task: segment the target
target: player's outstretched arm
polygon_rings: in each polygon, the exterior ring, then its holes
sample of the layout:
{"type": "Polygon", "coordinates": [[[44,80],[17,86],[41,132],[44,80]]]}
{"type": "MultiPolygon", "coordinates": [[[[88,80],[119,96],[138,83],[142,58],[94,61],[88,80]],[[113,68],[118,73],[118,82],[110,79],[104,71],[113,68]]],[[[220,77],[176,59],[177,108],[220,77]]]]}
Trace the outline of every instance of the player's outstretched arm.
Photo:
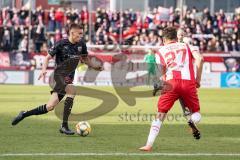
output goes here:
{"type": "Polygon", "coordinates": [[[201,77],[202,73],[203,61],[203,56],[197,51],[193,52],[192,51],[193,58],[194,56],[196,67],[197,65],[197,72],[196,70],[197,74],[196,76],[197,88],[201,87],[200,86],[201,77]]]}
{"type": "Polygon", "coordinates": [[[84,57],[83,58],[82,56],[81,61],[87,65],[88,65],[88,67],[98,71],[102,71],[103,69],[103,67],[101,66],[95,66],[90,60],[88,56],[84,57]]]}
{"type": "Polygon", "coordinates": [[[45,76],[47,72],[47,68],[49,61],[52,57],[52,56],[48,54],[45,58],[44,61],[43,65],[42,70],[38,78],[38,80],[39,80],[44,77],[45,77],[45,76]]]}

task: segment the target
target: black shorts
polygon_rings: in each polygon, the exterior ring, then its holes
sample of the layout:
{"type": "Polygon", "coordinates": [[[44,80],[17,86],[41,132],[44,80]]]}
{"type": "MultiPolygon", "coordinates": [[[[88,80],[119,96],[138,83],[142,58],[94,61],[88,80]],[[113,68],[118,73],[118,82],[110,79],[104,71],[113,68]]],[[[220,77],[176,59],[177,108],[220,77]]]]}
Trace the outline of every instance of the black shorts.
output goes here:
{"type": "Polygon", "coordinates": [[[65,92],[66,87],[68,84],[72,84],[73,80],[73,78],[72,74],[65,77],[56,73],[54,73],[54,81],[53,90],[51,91],[51,95],[54,92],[58,93],[58,97],[60,102],[66,94],[66,90],[65,92]]]}
{"type": "Polygon", "coordinates": [[[79,61],[80,60],[75,58],[71,59],[70,59],[59,65],[55,68],[53,76],[53,80],[54,82],[52,86],[53,89],[51,93],[54,92],[58,93],[59,97],[60,97],[59,100],[63,98],[65,96],[66,92],[65,90],[67,85],[72,83],[74,76],[76,67],[77,67],[79,61]]]}
{"type": "Polygon", "coordinates": [[[56,73],[54,73],[54,78],[55,84],[53,90],[53,92],[58,92],[56,93],[65,95],[66,93],[65,89],[67,85],[67,83],[65,81],[65,77],[56,73]]]}

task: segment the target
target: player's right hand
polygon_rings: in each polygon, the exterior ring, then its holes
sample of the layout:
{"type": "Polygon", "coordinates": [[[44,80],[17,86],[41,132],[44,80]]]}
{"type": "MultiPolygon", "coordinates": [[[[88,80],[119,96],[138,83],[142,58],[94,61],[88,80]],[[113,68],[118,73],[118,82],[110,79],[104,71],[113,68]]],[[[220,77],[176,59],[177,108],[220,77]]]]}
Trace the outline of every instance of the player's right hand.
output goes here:
{"type": "Polygon", "coordinates": [[[47,71],[43,70],[42,72],[41,70],[40,76],[39,74],[38,80],[41,80],[39,79],[44,78],[47,73],[47,71]]]}
{"type": "Polygon", "coordinates": [[[196,88],[200,88],[201,85],[199,84],[201,83],[196,81],[196,88]]]}

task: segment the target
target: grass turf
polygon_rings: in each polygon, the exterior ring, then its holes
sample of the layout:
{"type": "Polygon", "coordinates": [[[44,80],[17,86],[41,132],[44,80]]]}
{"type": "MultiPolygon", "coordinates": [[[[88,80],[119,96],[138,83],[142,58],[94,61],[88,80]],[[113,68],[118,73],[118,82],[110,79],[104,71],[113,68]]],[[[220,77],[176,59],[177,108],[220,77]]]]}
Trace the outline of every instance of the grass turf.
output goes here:
{"type": "MultiPolygon", "coordinates": [[[[49,95],[49,87],[9,85],[0,85],[0,110],[1,116],[0,125],[0,159],[46,159],[46,156],[2,156],[8,153],[74,153],[132,153],[143,154],[136,149],[145,144],[149,130],[151,120],[156,110],[157,97],[150,97],[149,92],[138,94],[138,97],[134,106],[130,106],[120,98],[133,100],[135,94],[131,94],[120,88],[121,96],[117,95],[115,90],[110,87],[92,87],[90,88],[108,92],[116,97],[118,106],[110,112],[102,116],[96,118],[89,121],[92,126],[92,132],[88,137],[70,136],[62,135],[58,133],[58,129],[61,122],[53,112],[40,116],[33,116],[26,119],[18,125],[14,127],[10,125],[12,118],[21,110],[30,109],[39,105],[47,102],[49,95]]],[[[162,127],[159,135],[155,143],[153,153],[222,153],[227,154],[236,153],[240,154],[240,123],[239,125],[240,117],[240,89],[200,89],[199,94],[201,104],[202,120],[199,126],[202,133],[202,139],[199,141],[194,140],[188,130],[185,119],[181,115],[181,111],[178,101],[169,114],[170,115],[162,127]]],[[[152,155],[110,156],[75,156],[47,156],[47,159],[95,159],[160,159],[192,159],[196,160],[215,159],[239,159],[239,156],[205,156],[201,155],[183,156],[156,156],[152,155]]],[[[73,114],[78,117],[76,114],[89,111],[102,103],[102,100],[92,98],[98,96],[93,94],[92,97],[82,96],[77,96],[74,103],[73,114]]],[[[111,97],[96,92],[109,102],[105,105],[111,105],[111,97]]],[[[133,91],[145,91],[151,89],[147,87],[137,87],[133,91]]],[[[72,129],[78,120],[76,117],[70,124],[72,129]]],[[[83,88],[80,92],[84,92],[83,88]]]]}

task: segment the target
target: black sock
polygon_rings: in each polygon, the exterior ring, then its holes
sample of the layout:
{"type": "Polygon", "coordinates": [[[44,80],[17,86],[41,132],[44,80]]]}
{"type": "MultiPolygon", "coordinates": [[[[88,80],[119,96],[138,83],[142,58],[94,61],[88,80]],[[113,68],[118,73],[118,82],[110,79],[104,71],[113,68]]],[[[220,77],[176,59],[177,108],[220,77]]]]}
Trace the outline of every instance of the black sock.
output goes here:
{"type": "Polygon", "coordinates": [[[68,129],[68,119],[72,109],[73,103],[73,98],[69,97],[67,97],[64,104],[63,119],[62,125],[63,127],[67,127],[68,129]]]}
{"type": "Polygon", "coordinates": [[[43,105],[42,105],[33,109],[29,111],[27,111],[23,114],[25,118],[26,117],[33,115],[39,115],[44,114],[48,112],[46,106],[46,104],[45,104],[43,105]]]}

